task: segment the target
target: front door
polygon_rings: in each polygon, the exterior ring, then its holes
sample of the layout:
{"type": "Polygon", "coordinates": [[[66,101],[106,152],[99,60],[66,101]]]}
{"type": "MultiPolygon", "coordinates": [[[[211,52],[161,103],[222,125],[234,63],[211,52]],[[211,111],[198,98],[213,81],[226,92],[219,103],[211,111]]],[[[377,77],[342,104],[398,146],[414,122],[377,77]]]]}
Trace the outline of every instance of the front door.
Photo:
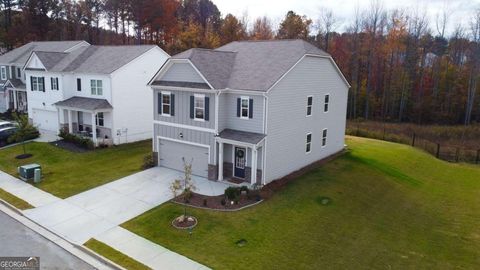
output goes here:
{"type": "Polygon", "coordinates": [[[235,151],[234,156],[235,159],[234,164],[234,176],[240,178],[245,178],[245,174],[246,156],[246,148],[239,147],[235,147],[235,151]]]}
{"type": "Polygon", "coordinates": [[[77,112],[78,124],[78,130],[80,131],[84,131],[83,120],[83,112],[79,111],[77,112]]]}

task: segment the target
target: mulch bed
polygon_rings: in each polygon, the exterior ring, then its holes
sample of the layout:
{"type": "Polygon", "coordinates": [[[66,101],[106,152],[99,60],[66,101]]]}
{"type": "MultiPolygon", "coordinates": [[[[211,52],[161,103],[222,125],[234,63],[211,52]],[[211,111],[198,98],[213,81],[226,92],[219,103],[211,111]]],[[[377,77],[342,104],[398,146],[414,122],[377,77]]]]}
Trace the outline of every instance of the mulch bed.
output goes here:
{"type": "Polygon", "coordinates": [[[172,221],[172,224],[175,228],[180,229],[190,229],[196,226],[197,224],[197,220],[195,217],[189,216],[190,217],[186,218],[184,222],[179,222],[177,219],[177,218],[172,221]],[[188,220],[188,218],[193,218],[193,220],[191,221],[188,220]]]}
{"type": "Polygon", "coordinates": [[[32,154],[22,154],[15,157],[17,159],[25,159],[29,158],[33,156],[32,154]]]}
{"type": "Polygon", "coordinates": [[[84,153],[93,150],[86,149],[78,146],[73,143],[64,141],[65,140],[57,140],[59,141],[50,142],[49,144],[63,149],[71,152],[78,153],[84,153]]]}
{"type": "Polygon", "coordinates": [[[243,194],[239,197],[238,203],[233,202],[226,199],[224,195],[214,196],[208,196],[196,193],[192,193],[192,197],[190,199],[188,203],[184,201],[183,195],[179,196],[172,200],[175,202],[195,207],[212,209],[219,210],[234,210],[242,208],[259,202],[258,197],[254,191],[250,191],[249,195],[243,194]],[[225,205],[222,205],[222,199],[225,199],[225,205]]]}

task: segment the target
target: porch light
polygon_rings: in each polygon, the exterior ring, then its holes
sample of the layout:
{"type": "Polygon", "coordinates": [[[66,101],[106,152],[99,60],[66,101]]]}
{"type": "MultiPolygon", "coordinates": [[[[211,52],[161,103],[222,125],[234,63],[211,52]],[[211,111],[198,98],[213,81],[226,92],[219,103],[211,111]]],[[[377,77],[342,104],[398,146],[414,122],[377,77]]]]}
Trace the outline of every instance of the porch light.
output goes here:
{"type": "Polygon", "coordinates": [[[181,138],[183,138],[183,133],[181,131],[179,134],[180,139],[181,138]]]}

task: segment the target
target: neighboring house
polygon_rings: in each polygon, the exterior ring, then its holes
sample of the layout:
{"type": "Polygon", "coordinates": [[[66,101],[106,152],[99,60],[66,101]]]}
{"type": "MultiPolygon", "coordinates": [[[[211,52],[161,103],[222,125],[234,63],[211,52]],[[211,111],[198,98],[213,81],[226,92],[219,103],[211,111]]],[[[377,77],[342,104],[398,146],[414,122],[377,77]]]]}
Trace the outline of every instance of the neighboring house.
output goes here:
{"type": "Polygon", "coordinates": [[[131,46],[96,46],[90,45],[68,52],[57,52],[33,51],[26,63],[24,69],[26,74],[28,102],[28,114],[33,124],[39,127],[40,131],[57,133],[61,129],[85,137],[91,137],[95,144],[118,144],[152,138],[152,126],[153,110],[151,106],[146,106],[152,101],[152,93],[147,83],[158,69],[158,65],[164,63],[170,56],[157,46],[153,45],[131,46]]]}
{"type": "Polygon", "coordinates": [[[154,154],[160,166],[183,170],[183,158],[192,164],[193,174],[215,180],[221,180],[234,177],[253,184],[264,185],[338,152],[344,148],[347,100],[349,85],[329,54],[302,40],[283,40],[279,41],[255,41],[233,42],[214,50],[191,49],[170,58],[149,83],[154,91],[154,154]]]}
{"type": "Polygon", "coordinates": [[[26,80],[23,68],[31,54],[34,50],[50,52],[69,52],[88,45],[90,45],[84,41],[47,41],[45,42],[32,42],[0,55],[0,112],[3,112],[9,109],[22,112],[27,112],[28,105],[27,100],[26,86],[25,84],[26,80]]]}

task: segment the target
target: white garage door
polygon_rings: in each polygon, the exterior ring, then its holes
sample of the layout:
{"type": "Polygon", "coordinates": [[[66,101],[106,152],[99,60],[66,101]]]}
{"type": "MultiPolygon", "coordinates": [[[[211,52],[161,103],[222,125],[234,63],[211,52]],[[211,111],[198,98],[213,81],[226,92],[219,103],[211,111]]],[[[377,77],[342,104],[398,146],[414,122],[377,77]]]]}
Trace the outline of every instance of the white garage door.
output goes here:
{"type": "Polygon", "coordinates": [[[209,151],[208,147],[194,145],[178,142],[171,141],[163,139],[159,139],[159,165],[165,167],[170,168],[181,171],[184,171],[183,158],[188,162],[192,162],[192,174],[197,176],[208,177],[208,163],[209,151]]]}
{"type": "Polygon", "coordinates": [[[39,129],[44,130],[46,130],[56,132],[59,130],[58,123],[58,119],[57,112],[44,110],[34,109],[33,110],[33,117],[32,117],[34,125],[36,125],[39,129]]]}

